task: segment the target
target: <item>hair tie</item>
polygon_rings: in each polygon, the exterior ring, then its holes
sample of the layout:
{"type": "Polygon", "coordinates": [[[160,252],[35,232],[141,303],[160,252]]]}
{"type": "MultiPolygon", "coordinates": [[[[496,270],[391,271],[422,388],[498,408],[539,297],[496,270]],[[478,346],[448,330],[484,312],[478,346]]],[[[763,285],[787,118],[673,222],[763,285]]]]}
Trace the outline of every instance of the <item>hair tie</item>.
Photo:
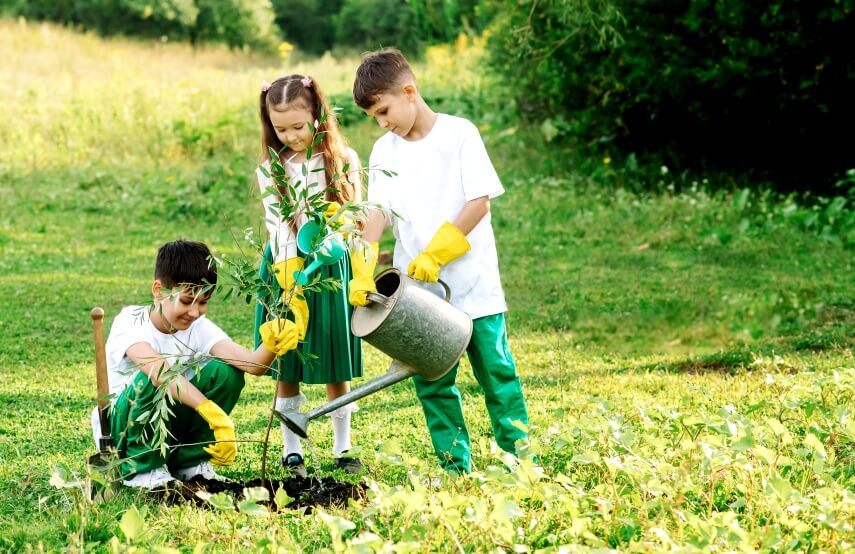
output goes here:
{"type": "Polygon", "coordinates": [[[271,85],[271,84],[265,81],[264,80],[261,84],[261,90],[262,92],[266,92],[270,89],[271,85]]]}
{"type": "Polygon", "coordinates": [[[312,81],[311,77],[307,76],[301,79],[302,86],[306,88],[310,88],[312,85],[312,81]]]}

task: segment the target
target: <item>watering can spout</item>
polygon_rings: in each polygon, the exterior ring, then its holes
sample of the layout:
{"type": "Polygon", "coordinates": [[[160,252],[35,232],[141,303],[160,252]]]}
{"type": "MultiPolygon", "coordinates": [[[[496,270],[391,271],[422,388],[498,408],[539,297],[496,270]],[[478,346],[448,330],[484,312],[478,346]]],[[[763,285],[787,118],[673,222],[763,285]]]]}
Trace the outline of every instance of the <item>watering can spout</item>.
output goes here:
{"type": "Polygon", "coordinates": [[[309,421],[387,387],[410,377],[415,373],[414,369],[394,359],[387,372],[387,373],[317,408],[306,413],[294,411],[281,412],[273,410],[277,417],[292,431],[302,438],[307,438],[307,429],[309,421]]]}
{"type": "Polygon", "coordinates": [[[465,351],[472,335],[472,322],[469,316],[449,303],[450,289],[444,284],[445,300],[423,289],[413,280],[395,269],[388,269],[376,277],[377,293],[368,294],[369,305],[355,309],[351,320],[352,332],[393,359],[387,373],[307,413],[274,411],[276,415],[291,431],[306,439],[308,423],[313,419],[417,374],[428,381],[440,379],[452,369],[465,351]]]}
{"type": "Polygon", "coordinates": [[[301,286],[306,285],[309,279],[309,277],[316,269],[323,264],[316,258],[303,270],[294,271],[293,276],[294,280],[301,286]]]}
{"type": "Polygon", "coordinates": [[[290,430],[300,437],[304,439],[308,438],[307,429],[309,421],[305,414],[295,411],[282,412],[274,410],[274,411],[277,416],[286,426],[290,430]]]}

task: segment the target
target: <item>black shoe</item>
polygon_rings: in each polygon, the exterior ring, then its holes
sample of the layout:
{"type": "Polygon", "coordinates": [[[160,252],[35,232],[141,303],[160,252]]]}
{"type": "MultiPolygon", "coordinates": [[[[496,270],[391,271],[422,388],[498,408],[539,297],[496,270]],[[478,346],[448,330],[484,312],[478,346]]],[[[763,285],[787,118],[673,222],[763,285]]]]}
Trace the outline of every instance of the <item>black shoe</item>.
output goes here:
{"type": "Polygon", "coordinates": [[[335,464],[337,469],[342,469],[346,472],[354,475],[359,473],[363,470],[363,466],[361,462],[358,458],[352,457],[343,457],[336,458],[335,464]]]}
{"type": "Polygon", "coordinates": [[[305,479],[308,476],[306,467],[303,456],[297,453],[292,453],[283,458],[281,463],[283,467],[289,469],[294,475],[305,479]]]}

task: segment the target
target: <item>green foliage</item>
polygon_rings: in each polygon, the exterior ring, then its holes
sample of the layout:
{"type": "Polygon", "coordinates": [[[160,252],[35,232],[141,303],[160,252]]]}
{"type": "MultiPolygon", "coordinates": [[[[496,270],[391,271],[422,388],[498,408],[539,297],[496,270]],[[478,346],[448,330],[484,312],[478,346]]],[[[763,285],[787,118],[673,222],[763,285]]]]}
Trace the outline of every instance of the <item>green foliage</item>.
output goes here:
{"type": "Polygon", "coordinates": [[[479,20],[475,16],[480,0],[410,0],[407,4],[409,5],[413,15],[413,27],[412,32],[420,36],[423,41],[429,44],[452,41],[462,32],[471,31],[480,31],[478,24],[479,20]]]}
{"type": "Polygon", "coordinates": [[[407,2],[396,0],[343,0],[340,11],[335,12],[335,47],[359,51],[377,49],[383,47],[396,47],[412,57],[419,57],[424,45],[453,40],[459,33],[471,30],[477,5],[476,0],[414,0],[407,2]]]}
{"type": "Polygon", "coordinates": [[[104,35],[120,34],[177,40],[221,42],[233,47],[252,47],[271,51],[279,39],[275,29],[270,1],[244,0],[66,0],[62,2],[52,2],[39,0],[34,2],[20,2],[8,1],[0,8],[8,15],[18,15],[31,19],[56,21],[92,29],[104,35]]]}
{"type": "Polygon", "coordinates": [[[272,0],[276,24],[281,30],[286,40],[295,44],[306,53],[313,55],[321,55],[326,52],[332,50],[336,42],[335,26],[331,22],[331,17],[340,12],[343,0],[329,0],[322,2],[314,0],[272,0]]]}
{"type": "Polygon", "coordinates": [[[340,12],[334,16],[335,36],[336,45],[361,51],[393,46],[407,53],[416,53],[422,44],[421,37],[411,32],[413,24],[413,14],[408,4],[404,5],[398,0],[344,0],[340,12]]]}
{"type": "Polygon", "coordinates": [[[615,0],[557,0],[512,2],[503,0],[484,0],[484,8],[496,13],[489,30],[489,48],[493,67],[509,81],[507,90],[518,103],[522,114],[536,120],[561,114],[568,109],[581,109],[589,107],[580,101],[587,97],[586,87],[596,88],[602,85],[585,73],[587,65],[594,65],[601,52],[608,48],[617,48],[621,43],[623,17],[615,0]]]}
{"type": "Polygon", "coordinates": [[[551,0],[544,2],[507,2],[492,26],[493,65],[514,81],[512,90],[524,113],[536,122],[549,118],[560,134],[573,135],[595,143],[614,142],[629,151],[642,155],[668,148],[673,156],[668,165],[699,165],[703,160],[720,168],[751,171],[774,178],[782,187],[828,192],[835,178],[855,165],[851,150],[838,137],[846,135],[855,117],[855,109],[849,100],[855,93],[849,38],[855,33],[855,4],[852,0],[749,2],[631,0],[551,0]],[[517,71],[524,63],[529,71],[517,71]]]}
{"type": "Polygon", "coordinates": [[[196,0],[199,12],[196,24],[188,30],[191,41],[195,42],[200,41],[221,42],[233,47],[242,47],[247,46],[263,50],[273,50],[280,40],[279,33],[274,24],[274,13],[270,1],[246,0],[196,0]]]}

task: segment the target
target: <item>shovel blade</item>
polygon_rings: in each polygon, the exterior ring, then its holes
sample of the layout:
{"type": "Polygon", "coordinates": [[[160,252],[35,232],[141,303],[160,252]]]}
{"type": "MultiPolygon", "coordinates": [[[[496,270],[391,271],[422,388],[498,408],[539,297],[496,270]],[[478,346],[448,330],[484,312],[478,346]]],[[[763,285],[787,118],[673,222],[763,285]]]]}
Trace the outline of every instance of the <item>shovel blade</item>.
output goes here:
{"type": "Polygon", "coordinates": [[[112,458],[109,452],[99,452],[88,457],[87,462],[86,496],[91,501],[102,501],[113,497],[119,489],[120,480],[118,477],[117,467],[112,458]]]}

